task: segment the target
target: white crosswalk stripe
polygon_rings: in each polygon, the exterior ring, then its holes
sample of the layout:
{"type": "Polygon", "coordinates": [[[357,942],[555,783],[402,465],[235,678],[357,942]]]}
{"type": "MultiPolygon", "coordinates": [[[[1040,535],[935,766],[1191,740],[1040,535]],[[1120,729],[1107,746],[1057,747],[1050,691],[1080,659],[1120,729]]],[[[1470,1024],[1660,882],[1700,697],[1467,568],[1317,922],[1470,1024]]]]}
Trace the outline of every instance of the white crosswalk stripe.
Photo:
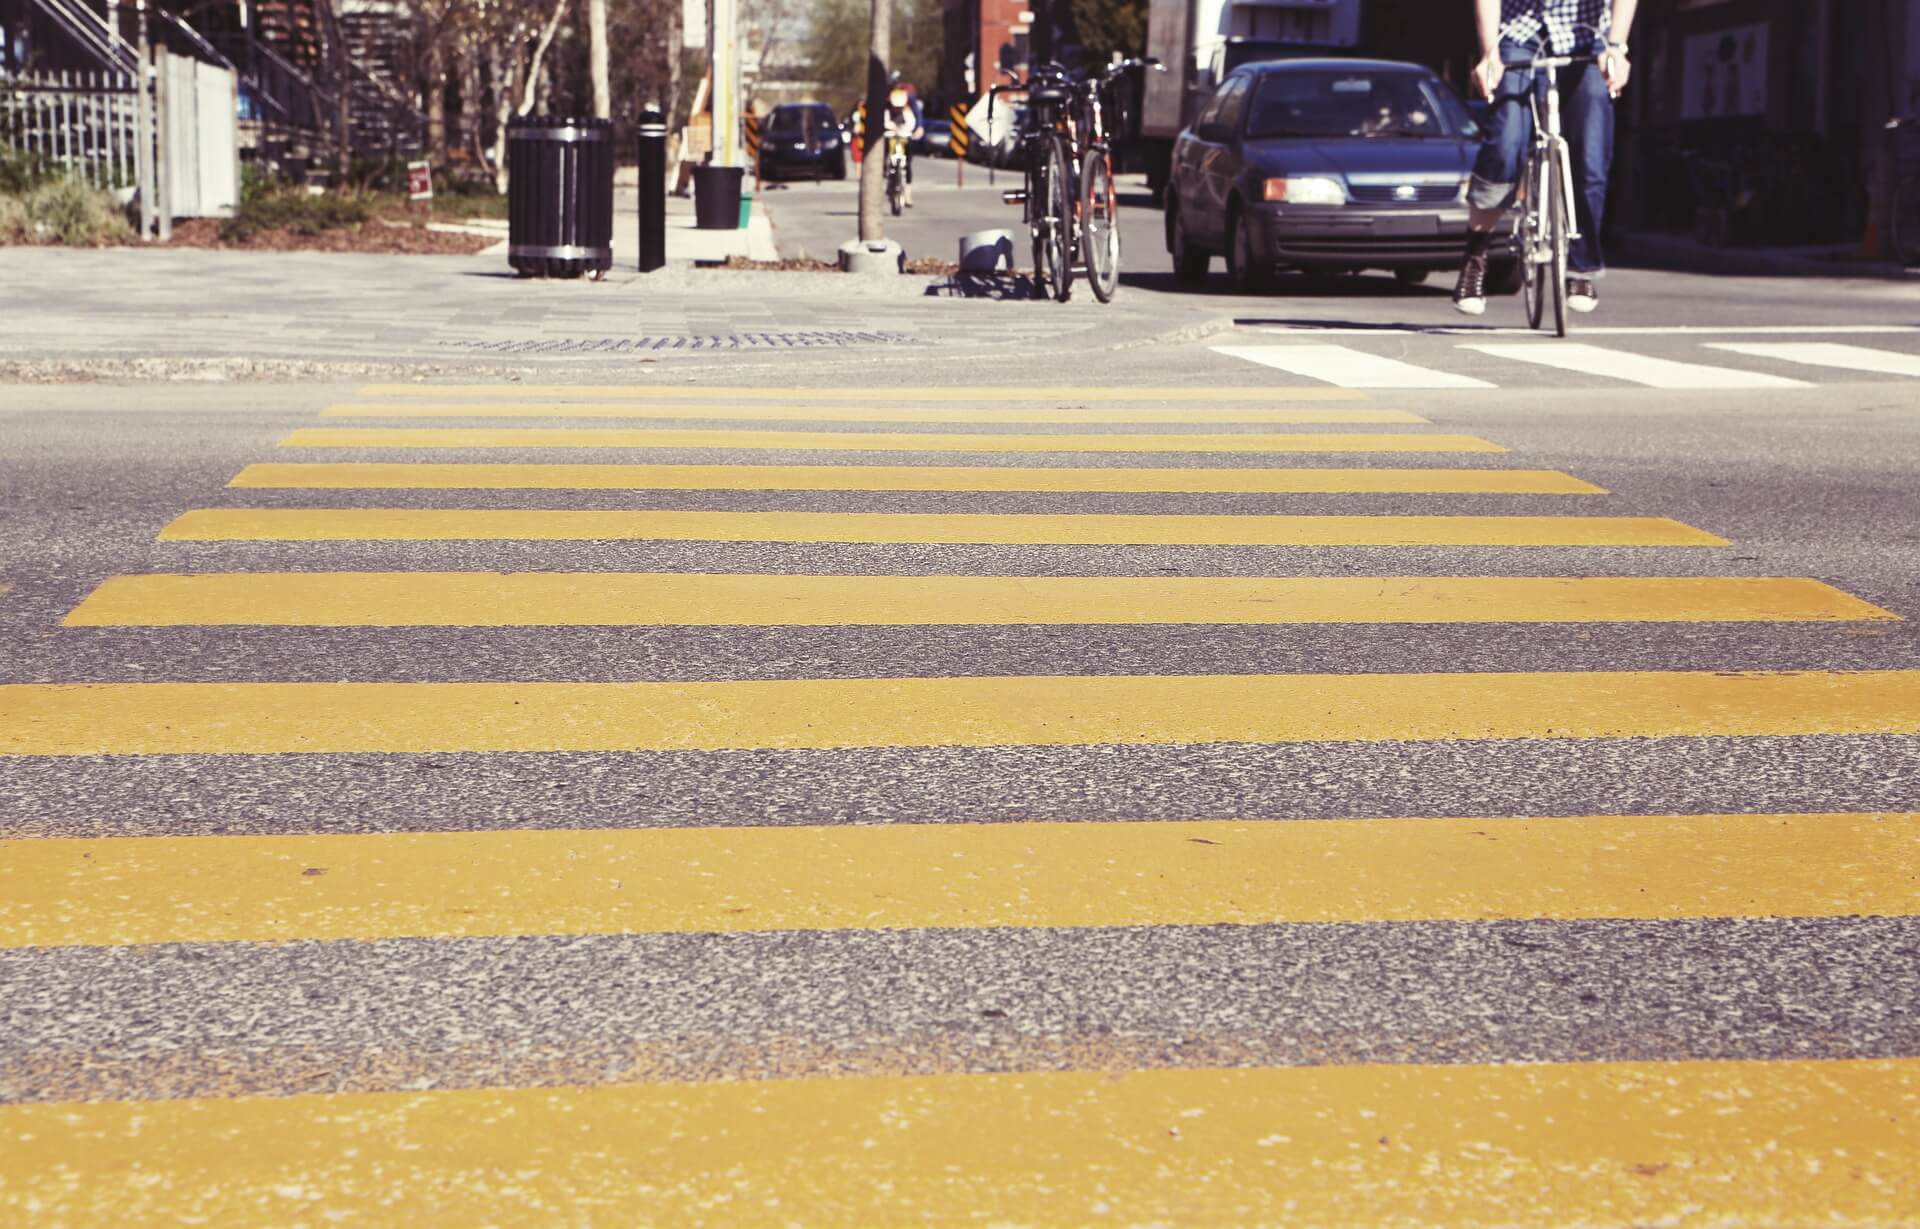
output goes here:
{"type": "Polygon", "coordinates": [[[1813,366],[1841,369],[1863,373],[1920,377],[1920,355],[1916,355],[1839,343],[1707,343],[1710,348],[1760,358],[1813,366]]]}
{"type": "Polygon", "coordinates": [[[1266,346],[1214,346],[1216,352],[1346,388],[1395,389],[1475,389],[1495,387],[1483,380],[1444,372],[1342,346],[1305,344],[1266,346]]]}
{"type": "Polygon", "coordinates": [[[1663,389],[1748,389],[1809,387],[1805,382],[1764,373],[1663,359],[1616,349],[1576,343],[1469,344],[1461,347],[1506,360],[1530,363],[1663,389]]]}

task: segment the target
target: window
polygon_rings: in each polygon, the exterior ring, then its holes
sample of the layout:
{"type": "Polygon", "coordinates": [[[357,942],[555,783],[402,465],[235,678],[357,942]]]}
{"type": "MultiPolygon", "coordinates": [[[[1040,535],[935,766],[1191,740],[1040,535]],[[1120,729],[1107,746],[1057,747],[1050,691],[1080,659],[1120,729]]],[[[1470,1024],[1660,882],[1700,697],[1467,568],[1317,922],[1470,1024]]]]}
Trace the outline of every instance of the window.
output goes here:
{"type": "Polygon", "coordinates": [[[1248,137],[1440,137],[1456,139],[1465,133],[1468,121],[1463,107],[1440,83],[1421,74],[1401,71],[1374,73],[1326,70],[1267,72],[1252,91],[1248,137]]]}

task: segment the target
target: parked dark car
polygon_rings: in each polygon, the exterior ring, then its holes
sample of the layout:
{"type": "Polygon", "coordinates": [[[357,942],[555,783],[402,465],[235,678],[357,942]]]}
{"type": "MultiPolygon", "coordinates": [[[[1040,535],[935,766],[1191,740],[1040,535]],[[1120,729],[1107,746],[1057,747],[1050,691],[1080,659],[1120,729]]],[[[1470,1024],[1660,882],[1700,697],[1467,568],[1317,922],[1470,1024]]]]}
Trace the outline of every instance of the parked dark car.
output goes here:
{"type": "MultiPolygon", "coordinates": [[[[1306,59],[1245,65],[1229,75],[1175,144],[1165,210],[1166,241],[1178,279],[1192,284],[1204,280],[1213,256],[1223,254],[1235,289],[1254,289],[1277,267],[1318,273],[1389,269],[1409,284],[1463,263],[1468,214],[1465,188],[1478,147],[1479,129],[1453,90],[1425,67],[1397,62],[1350,59],[1306,59]]],[[[1519,290],[1518,265],[1497,248],[1488,288],[1504,294],[1519,290]]]]}
{"type": "Polygon", "coordinates": [[[848,155],[839,124],[830,107],[823,103],[777,104],[769,114],[763,127],[760,160],[761,175],[769,181],[797,178],[846,179],[848,155]]]}

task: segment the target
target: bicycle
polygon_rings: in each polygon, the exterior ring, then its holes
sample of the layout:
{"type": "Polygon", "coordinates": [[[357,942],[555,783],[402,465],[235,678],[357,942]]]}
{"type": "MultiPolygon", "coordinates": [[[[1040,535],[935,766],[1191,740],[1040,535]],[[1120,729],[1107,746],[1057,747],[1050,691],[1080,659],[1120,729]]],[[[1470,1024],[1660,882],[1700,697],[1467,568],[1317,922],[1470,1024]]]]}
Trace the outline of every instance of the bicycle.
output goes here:
{"type": "Polygon", "coordinates": [[[1070,299],[1073,267],[1075,186],[1068,156],[1072,146],[1068,106],[1072,92],[1064,70],[1058,64],[1045,64],[1034,69],[1027,82],[995,86],[989,93],[989,131],[998,94],[1023,91],[1027,94],[1027,125],[1020,138],[1025,164],[1023,188],[1002,193],[1006,203],[1021,204],[1032,242],[1034,282],[1059,303],[1070,299]]]}
{"type": "Polygon", "coordinates": [[[1080,146],[1078,220],[1079,249],[1090,287],[1099,303],[1111,302],[1117,290],[1120,255],[1120,239],[1110,143],[1105,128],[1102,93],[1116,80],[1135,67],[1166,71],[1156,58],[1123,59],[1112,63],[1100,77],[1083,82],[1076,90],[1077,109],[1083,119],[1077,130],[1082,136],[1080,146]]]}
{"type": "Polygon", "coordinates": [[[886,137],[885,188],[891,216],[900,216],[903,212],[907,182],[907,152],[908,138],[905,134],[889,133],[886,137]]]}
{"type": "Polygon", "coordinates": [[[1530,81],[1528,96],[1533,116],[1533,143],[1522,182],[1522,211],[1516,231],[1521,253],[1522,284],[1529,328],[1541,329],[1550,290],[1556,335],[1564,338],[1568,332],[1566,289],[1571,242],[1579,237],[1570,147],[1562,132],[1560,92],[1551,75],[1561,68],[1599,63],[1600,56],[1590,55],[1537,57],[1527,64],[1509,66],[1508,71],[1525,71],[1530,81]]]}

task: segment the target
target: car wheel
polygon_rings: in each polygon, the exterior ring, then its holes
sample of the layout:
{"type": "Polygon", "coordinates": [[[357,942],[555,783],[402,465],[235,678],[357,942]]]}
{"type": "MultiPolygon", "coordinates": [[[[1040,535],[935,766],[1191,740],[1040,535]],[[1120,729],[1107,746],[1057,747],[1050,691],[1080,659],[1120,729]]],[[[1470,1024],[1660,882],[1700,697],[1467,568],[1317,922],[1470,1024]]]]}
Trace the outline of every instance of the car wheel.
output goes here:
{"type": "Polygon", "coordinates": [[[1176,198],[1168,196],[1168,245],[1172,260],[1175,280],[1182,285],[1197,286],[1204,282],[1209,272],[1211,256],[1190,239],[1176,198]]]}
{"type": "Polygon", "coordinates": [[[1402,268],[1394,271],[1395,279],[1402,285],[1411,287],[1423,285],[1429,280],[1430,271],[1425,269],[1412,269],[1402,268]]]}
{"type": "Polygon", "coordinates": [[[1227,259],[1227,270],[1231,287],[1236,293],[1255,293],[1265,289],[1269,280],[1267,267],[1259,260],[1254,250],[1252,229],[1243,210],[1235,207],[1229,215],[1229,237],[1227,259]]]}
{"type": "Polygon", "coordinates": [[[1500,296],[1511,296],[1520,293],[1524,284],[1525,270],[1519,261],[1515,260],[1491,261],[1485,288],[1488,293],[1500,296]]]}
{"type": "Polygon", "coordinates": [[[844,181],[847,177],[848,173],[846,159],[843,154],[840,159],[836,162],[832,171],[832,178],[837,181],[844,181]]]}

